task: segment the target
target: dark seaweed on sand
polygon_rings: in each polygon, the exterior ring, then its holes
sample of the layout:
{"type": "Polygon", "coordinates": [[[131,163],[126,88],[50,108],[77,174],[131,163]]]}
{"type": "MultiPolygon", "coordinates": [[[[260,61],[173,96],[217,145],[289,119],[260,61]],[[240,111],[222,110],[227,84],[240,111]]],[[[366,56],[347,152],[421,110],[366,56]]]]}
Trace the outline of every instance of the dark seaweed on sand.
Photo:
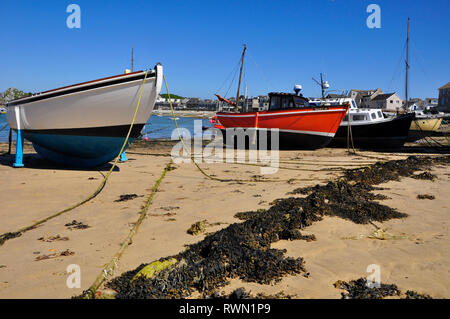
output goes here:
{"type": "Polygon", "coordinates": [[[346,292],[341,292],[342,299],[383,299],[386,297],[399,297],[403,299],[432,299],[431,295],[417,293],[417,292],[409,290],[403,295],[399,288],[394,284],[386,284],[380,283],[380,287],[367,287],[367,280],[364,278],[360,278],[349,282],[337,281],[334,285],[336,288],[346,290],[346,292]]]}
{"type": "MultiPolygon", "coordinates": [[[[401,176],[411,176],[415,171],[424,169],[434,163],[449,163],[449,156],[438,159],[410,157],[406,160],[377,163],[368,168],[345,171],[344,177],[335,182],[296,190],[297,193],[308,194],[305,198],[288,198],[276,200],[269,210],[243,213],[237,215],[245,222],[233,224],[215,233],[206,236],[202,241],[188,246],[186,250],[172,257],[178,261],[174,266],[161,271],[150,279],[141,276],[131,280],[143,265],[112,280],[107,285],[118,292],[116,298],[180,298],[189,296],[192,292],[197,291],[206,295],[227,284],[229,279],[238,278],[244,281],[268,284],[281,280],[283,276],[303,273],[307,277],[303,258],[284,257],[285,251],[271,248],[271,244],[281,239],[293,240],[302,239],[309,241],[316,238],[312,235],[302,235],[301,230],[315,222],[321,220],[324,215],[335,216],[347,219],[359,224],[363,224],[375,221],[381,222],[393,218],[402,218],[408,216],[374,201],[385,198],[370,192],[377,189],[371,185],[397,179],[401,176]]],[[[374,296],[382,296],[386,291],[395,292],[395,287],[383,287],[383,291],[376,292],[374,296]]]]}
{"type": "Polygon", "coordinates": [[[379,288],[374,287],[370,289],[367,285],[367,282],[365,278],[362,278],[348,282],[339,281],[334,284],[335,287],[339,289],[343,289],[347,291],[345,294],[345,292],[341,293],[342,299],[382,299],[388,296],[400,296],[401,292],[395,284],[385,284],[381,283],[379,288]]]}

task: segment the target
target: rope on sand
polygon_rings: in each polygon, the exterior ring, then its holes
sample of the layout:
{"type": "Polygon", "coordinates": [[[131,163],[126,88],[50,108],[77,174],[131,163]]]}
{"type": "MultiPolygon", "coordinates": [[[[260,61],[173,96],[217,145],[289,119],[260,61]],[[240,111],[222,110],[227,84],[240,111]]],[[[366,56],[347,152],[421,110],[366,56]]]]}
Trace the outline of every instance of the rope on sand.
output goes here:
{"type": "Polygon", "coordinates": [[[114,272],[117,267],[118,262],[126,248],[132,243],[132,239],[137,232],[141,224],[147,215],[149,208],[153,201],[154,197],[157,192],[159,187],[167,172],[173,169],[172,164],[172,160],[165,166],[165,167],[159,179],[155,183],[151,190],[150,194],[147,199],[144,205],[139,213],[139,217],[137,221],[131,230],[126,238],[122,243],[119,249],[107,265],[103,268],[101,272],[97,277],[94,282],[87,290],[82,293],[82,298],[90,299],[95,298],[95,294],[104,281],[108,279],[108,276],[112,276],[114,272]]]}

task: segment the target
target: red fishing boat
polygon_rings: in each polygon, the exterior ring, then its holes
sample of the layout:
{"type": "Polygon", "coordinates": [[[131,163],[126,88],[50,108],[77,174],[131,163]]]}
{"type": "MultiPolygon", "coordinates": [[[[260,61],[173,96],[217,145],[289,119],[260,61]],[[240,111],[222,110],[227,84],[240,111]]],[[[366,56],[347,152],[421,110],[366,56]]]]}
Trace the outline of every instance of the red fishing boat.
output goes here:
{"type": "MultiPolygon", "coordinates": [[[[246,144],[255,144],[263,131],[267,132],[267,141],[274,139],[272,129],[277,129],[279,142],[278,146],[282,148],[305,149],[315,149],[327,146],[333,138],[350,105],[348,104],[318,107],[310,105],[308,100],[300,94],[302,87],[296,84],[294,88],[295,93],[269,93],[269,105],[268,110],[256,112],[240,112],[240,97],[239,93],[246,49],[245,44],[241,58],[239,79],[236,98],[234,102],[216,94],[219,100],[234,108],[234,112],[218,112],[213,119],[214,127],[221,130],[224,142],[227,143],[227,128],[229,133],[233,133],[240,128],[244,129],[248,132],[246,144]]],[[[234,140],[228,142],[234,146],[238,137],[230,134],[228,137],[234,140]]]]}
{"type": "Polygon", "coordinates": [[[263,130],[278,129],[280,147],[285,148],[315,149],[327,146],[333,138],[348,109],[349,105],[344,105],[321,107],[313,107],[309,105],[308,100],[301,95],[286,93],[269,93],[269,107],[268,111],[238,113],[218,112],[216,114],[214,127],[222,130],[224,138],[226,138],[226,128],[252,128],[258,131],[263,130]]]}

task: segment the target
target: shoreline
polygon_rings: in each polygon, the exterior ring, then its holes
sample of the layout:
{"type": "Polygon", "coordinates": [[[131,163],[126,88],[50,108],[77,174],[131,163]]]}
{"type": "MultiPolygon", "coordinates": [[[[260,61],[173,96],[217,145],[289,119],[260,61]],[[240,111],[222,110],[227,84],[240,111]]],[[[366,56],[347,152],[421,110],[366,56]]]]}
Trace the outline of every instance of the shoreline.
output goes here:
{"type": "MultiPolygon", "coordinates": [[[[184,110],[174,110],[174,114],[177,116],[186,117],[201,118],[206,119],[210,118],[215,115],[216,111],[204,111],[184,110]]],[[[169,108],[169,110],[164,110],[156,109],[158,110],[154,110],[152,115],[172,116],[172,112],[169,108]]]]}

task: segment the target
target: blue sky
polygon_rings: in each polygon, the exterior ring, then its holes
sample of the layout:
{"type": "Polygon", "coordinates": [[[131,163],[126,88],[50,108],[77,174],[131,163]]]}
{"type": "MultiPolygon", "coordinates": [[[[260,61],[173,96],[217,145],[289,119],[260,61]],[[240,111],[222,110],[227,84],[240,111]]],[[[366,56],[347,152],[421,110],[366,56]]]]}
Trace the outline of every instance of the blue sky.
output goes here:
{"type": "MultiPolygon", "coordinates": [[[[320,88],[311,80],[322,71],[334,90],[382,88],[385,92],[397,91],[404,98],[404,50],[407,17],[411,17],[410,76],[410,97],[437,97],[437,88],[450,81],[450,67],[449,58],[450,2],[446,0],[419,1],[401,0],[376,0],[242,1],[112,1],[61,0],[55,1],[20,1],[0,0],[0,92],[9,87],[35,92],[121,73],[130,66],[130,52],[133,45],[135,53],[135,69],[152,68],[157,61],[163,64],[171,92],[186,96],[212,98],[236,66],[244,43],[248,46],[245,67],[245,81],[249,95],[265,94],[270,91],[292,91],[293,84],[302,84],[306,96],[319,96],[320,88]],[[366,24],[367,5],[377,3],[381,9],[381,29],[369,29],[366,24]],[[66,7],[73,2],[81,7],[81,29],[68,29],[66,7]]],[[[224,95],[230,84],[231,78],[218,93],[224,95]]],[[[236,84],[230,90],[227,96],[235,96],[236,84]]]]}

